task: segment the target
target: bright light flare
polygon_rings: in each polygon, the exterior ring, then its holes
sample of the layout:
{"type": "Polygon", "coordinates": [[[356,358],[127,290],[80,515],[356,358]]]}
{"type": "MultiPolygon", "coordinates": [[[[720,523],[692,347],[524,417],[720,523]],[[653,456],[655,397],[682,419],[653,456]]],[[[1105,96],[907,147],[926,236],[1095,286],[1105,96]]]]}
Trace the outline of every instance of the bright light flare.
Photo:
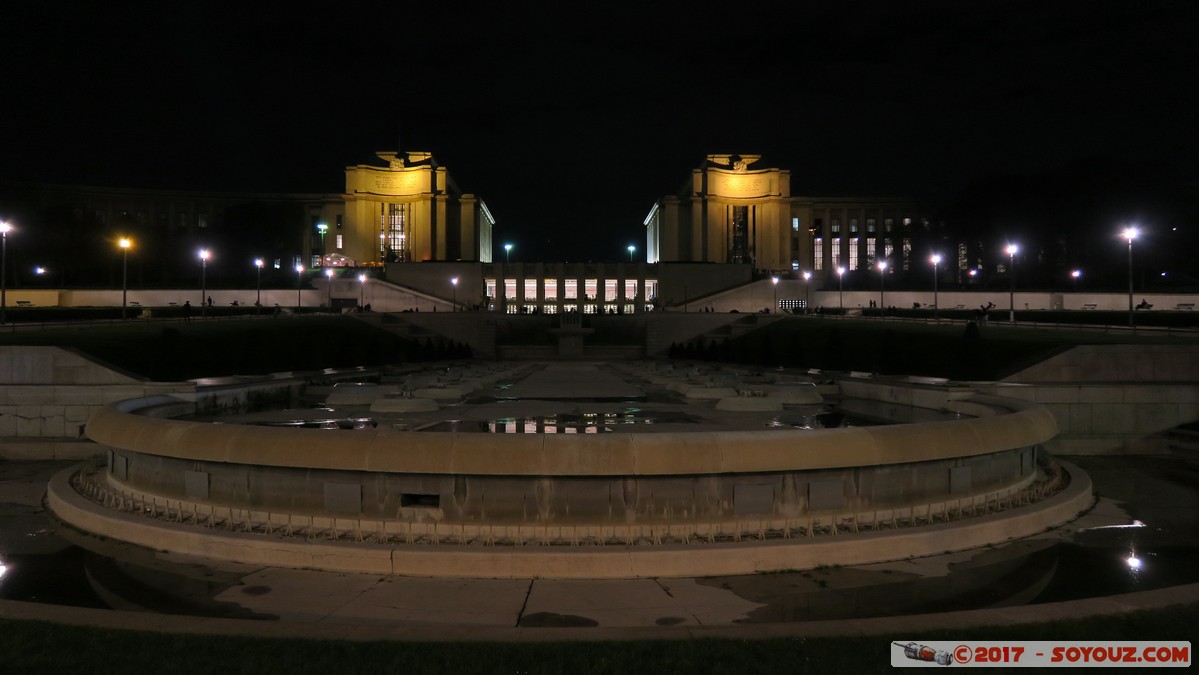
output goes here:
{"type": "Polygon", "coordinates": [[[131,248],[132,244],[132,240],[128,238],[121,238],[118,243],[119,247],[123,249],[127,249],[131,248]]]}
{"type": "Polygon", "coordinates": [[[1008,245],[1005,249],[1005,252],[1010,256],[1008,257],[1013,257],[1019,250],[1018,245],[1013,243],[1008,245]]]}
{"type": "Polygon", "coordinates": [[[1134,239],[1139,235],[1139,230],[1136,226],[1125,227],[1121,234],[1121,236],[1130,242],[1134,239]]]}
{"type": "Polygon", "coordinates": [[[930,258],[930,262],[935,266],[939,265],[942,261],[942,256],[939,254],[933,254],[930,258]]]}
{"type": "Polygon", "coordinates": [[[812,277],[812,273],[810,271],[807,271],[803,272],[803,278],[805,281],[809,281],[812,277]]]}
{"type": "Polygon", "coordinates": [[[201,261],[206,262],[210,259],[211,255],[210,251],[207,249],[202,249],[198,252],[198,256],[201,261]]]}
{"type": "Polygon", "coordinates": [[[1134,553],[1129,555],[1125,562],[1132,571],[1139,571],[1142,567],[1143,563],[1141,559],[1139,558],[1134,553]]]}

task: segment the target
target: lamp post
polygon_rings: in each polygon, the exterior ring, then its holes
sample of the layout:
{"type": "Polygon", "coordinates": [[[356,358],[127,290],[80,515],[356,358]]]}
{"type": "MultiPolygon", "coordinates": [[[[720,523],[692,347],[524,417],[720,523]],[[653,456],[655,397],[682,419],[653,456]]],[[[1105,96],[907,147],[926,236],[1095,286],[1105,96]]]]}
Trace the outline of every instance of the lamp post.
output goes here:
{"type": "Polygon", "coordinates": [[[1135,327],[1134,316],[1133,293],[1133,240],[1139,235],[1139,231],[1135,226],[1125,227],[1121,235],[1127,239],[1128,255],[1128,322],[1130,327],[1135,327]]]}
{"type": "Polygon", "coordinates": [[[327,279],[327,289],[328,305],[331,310],[332,308],[332,281],[334,274],[334,270],[331,268],[325,268],[325,275],[327,279]]]}
{"type": "Polygon", "coordinates": [[[930,261],[934,268],[933,281],[934,301],[933,305],[934,313],[934,319],[939,321],[938,283],[938,270],[942,257],[940,254],[933,254],[930,259],[930,261]]]}
{"type": "Polygon", "coordinates": [[[779,281],[779,276],[772,276],[771,281],[772,281],[773,295],[773,304],[771,309],[771,313],[777,313],[778,308],[777,297],[777,288],[779,281]]]}
{"type": "Polygon", "coordinates": [[[132,246],[132,241],[128,238],[119,238],[118,246],[122,249],[123,257],[122,294],[122,310],[121,317],[123,321],[127,318],[127,257],[129,248],[132,246]]]}
{"type": "Polygon", "coordinates": [[[1015,274],[1014,261],[1014,257],[1018,250],[1018,245],[1014,244],[1009,244],[1005,250],[1009,257],[1010,263],[1009,267],[1010,285],[1010,314],[1009,319],[1011,324],[1015,325],[1014,304],[1015,274]]]}
{"type": "Polygon", "coordinates": [[[1073,285],[1074,290],[1077,292],[1078,282],[1082,275],[1082,271],[1079,269],[1075,269],[1071,271],[1070,275],[1072,279],[1073,285]]]}
{"type": "Polygon", "coordinates": [[[359,306],[360,308],[364,306],[364,289],[367,278],[367,274],[363,273],[358,275],[358,279],[360,283],[360,299],[359,306]]]}
{"type": "Polygon", "coordinates": [[[805,296],[804,313],[806,314],[810,312],[809,303],[810,280],[813,274],[809,271],[803,271],[803,277],[805,284],[805,296]]]}
{"type": "Polygon", "coordinates": [[[256,283],[256,314],[260,313],[261,305],[261,273],[264,266],[264,260],[260,258],[256,258],[254,261],[257,276],[256,283]]]}
{"type": "Polygon", "coordinates": [[[201,313],[202,317],[206,316],[206,310],[207,306],[206,297],[206,266],[207,262],[210,257],[210,253],[208,249],[201,249],[198,254],[202,264],[201,287],[201,313]]]}
{"type": "Polygon", "coordinates": [[[513,244],[509,243],[505,243],[503,247],[505,251],[506,259],[506,263],[510,262],[510,252],[513,248],[513,244]]]}
{"type": "Polygon", "coordinates": [[[876,264],[880,273],[880,303],[879,301],[880,316],[884,314],[883,308],[885,307],[885,272],[887,268],[887,261],[881,260],[876,264]]]}
{"type": "Polygon", "coordinates": [[[630,263],[633,262],[633,258],[636,248],[634,245],[630,245],[626,248],[629,254],[629,259],[630,263]]]}
{"type": "Polygon", "coordinates": [[[304,270],[304,266],[300,264],[295,265],[295,270],[297,273],[297,313],[302,306],[302,299],[301,292],[302,278],[304,270]]]}
{"type": "Polygon", "coordinates": [[[319,233],[321,245],[320,247],[321,261],[322,267],[325,263],[325,239],[328,228],[327,224],[323,223],[318,223],[316,227],[319,233]]]}
{"type": "Polygon", "coordinates": [[[456,295],[456,291],[459,280],[459,277],[456,276],[451,278],[452,292],[452,311],[457,312],[456,295]]]}
{"type": "Polygon", "coordinates": [[[842,266],[836,267],[836,272],[838,276],[839,284],[839,309],[842,314],[844,310],[843,299],[843,276],[845,272],[845,268],[842,266]]]}
{"type": "Polygon", "coordinates": [[[11,224],[5,221],[0,221],[0,259],[0,324],[6,323],[6,310],[7,304],[6,300],[7,284],[6,261],[7,237],[12,228],[11,224]]]}

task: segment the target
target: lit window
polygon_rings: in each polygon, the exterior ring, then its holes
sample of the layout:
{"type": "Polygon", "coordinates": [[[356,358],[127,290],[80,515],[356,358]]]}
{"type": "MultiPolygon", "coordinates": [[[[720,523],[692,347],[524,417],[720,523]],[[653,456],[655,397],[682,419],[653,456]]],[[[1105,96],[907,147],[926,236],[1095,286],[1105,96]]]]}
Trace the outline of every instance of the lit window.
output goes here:
{"type": "Polygon", "coordinates": [[[792,270],[794,271],[798,271],[799,269],[799,261],[793,259],[792,264],[792,270]]]}
{"type": "Polygon", "coordinates": [[[340,250],[344,248],[343,238],[343,234],[336,234],[336,248],[340,250]]]}
{"type": "Polygon", "coordinates": [[[550,303],[543,306],[543,312],[546,314],[557,314],[557,305],[550,303]]]}
{"type": "Polygon", "coordinates": [[[858,231],[858,218],[850,218],[849,221],[849,230],[851,234],[856,234],[858,231]]]}
{"type": "Polygon", "coordinates": [[[840,245],[840,239],[834,237],[831,241],[831,256],[835,266],[838,266],[842,264],[840,245]]]}
{"type": "Polygon", "coordinates": [[[605,282],[604,302],[611,302],[617,300],[617,281],[612,279],[607,279],[605,282]]]}
{"type": "Polygon", "coordinates": [[[577,313],[578,309],[578,305],[573,303],[563,304],[563,313],[577,313]]]}
{"type": "MultiPolygon", "coordinates": [[[[585,299],[592,300],[596,300],[598,296],[598,283],[597,279],[584,279],[584,291],[585,299]]],[[[590,313],[594,313],[594,309],[593,311],[590,313]]]]}
{"type": "Polygon", "coordinates": [[[281,269],[281,259],[274,259],[273,262],[273,269],[281,269]]]}
{"type": "Polygon", "coordinates": [[[650,300],[656,298],[657,292],[657,279],[647,279],[645,282],[645,299],[650,300]]]}
{"type": "Polygon", "coordinates": [[[597,314],[597,305],[589,303],[584,305],[584,314],[597,314]]]}
{"type": "Polygon", "coordinates": [[[506,299],[513,300],[516,298],[516,278],[506,278],[504,281],[504,296],[506,299]]]}
{"type": "Polygon", "coordinates": [[[813,241],[813,269],[819,271],[823,270],[823,237],[816,237],[813,241]]]}
{"type": "Polygon", "coordinates": [[[638,282],[635,280],[625,280],[625,288],[624,299],[631,300],[636,298],[638,294],[638,282]]]}
{"type": "Polygon", "coordinates": [[[556,301],[558,297],[557,279],[546,279],[544,282],[544,298],[548,301],[556,301]]]}
{"type": "Polygon", "coordinates": [[[635,304],[623,304],[623,312],[626,314],[631,314],[635,313],[635,304]]]}
{"type": "Polygon", "coordinates": [[[525,279],[524,284],[524,293],[523,297],[525,301],[536,301],[537,297],[537,287],[538,283],[536,279],[525,279]]]}
{"type": "Polygon", "coordinates": [[[867,233],[876,233],[876,220],[873,218],[867,218],[866,221],[866,229],[867,233]]]}
{"type": "Polygon", "coordinates": [[[854,270],[858,269],[859,237],[854,237],[849,240],[849,269],[854,270]]]}
{"type": "Polygon", "coordinates": [[[839,234],[841,229],[840,223],[839,219],[831,219],[831,233],[835,234],[839,234]]]}
{"type": "Polygon", "coordinates": [[[569,279],[564,281],[564,299],[569,300],[576,300],[578,297],[578,281],[575,279],[569,279]]]}
{"type": "Polygon", "coordinates": [[[794,232],[798,232],[800,228],[800,219],[797,217],[792,217],[792,229],[794,232]]]}
{"type": "Polygon", "coordinates": [[[906,217],[904,218],[903,219],[903,225],[908,227],[911,223],[911,219],[906,217]]]}

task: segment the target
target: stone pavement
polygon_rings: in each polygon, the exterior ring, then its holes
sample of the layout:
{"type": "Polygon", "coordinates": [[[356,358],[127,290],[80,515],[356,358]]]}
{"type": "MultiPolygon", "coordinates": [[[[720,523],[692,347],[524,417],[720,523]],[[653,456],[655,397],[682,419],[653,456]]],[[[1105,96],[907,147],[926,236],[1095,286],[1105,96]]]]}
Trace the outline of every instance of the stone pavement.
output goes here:
{"type": "MultiPolygon", "coordinates": [[[[1021,561],[1081,530],[1119,533],[1132,522],[1125,507],[1103,499],[1095,509],[1063,530],[989,549],[874,565],[738,577],[610,580],[527,580],[436,579],[336,573],[221,563],[136,549],[116,566],[133,581],[161,585],[165,574],[177,574],[193,592],[209,593],[212,606],[236,607],[242,615],[276,619],[267,621],[106,610],[0,600],[0,618],[45,620],[73,624],[175,632],[348,639],[475,640],[563,640],[733,638],[746,639],[792,636],[872,635],[903,636],[919,631],[971,626],[1030,623],[1199,602],[1199,584],[1192,583],[1156,590],[1064,602],[930,613],[929,603],[910,603],[943,587],[971,583],[987,590],[1024,568],[1021,561]],[[863,606],[874,612],[912,615],[854,618],[863,606]]],[[[31,561],[71,546],[40,509],[41,484],[64,464],[0,462],[0,559],[31,561]]],[[[122,584],[107,585],[106,577],[92,575],[92,584],[110,598],[138,604],[122,584]]],[[[1041,578],[1016,584],[999,604],[1016,603],[1027,587],[1035,589],[1041,578]]],[[[0,580],[0,597],[6,597],[4,583],[19,575],[0,580]]],[[[100,546],[103,556],[120,552],[100,546]]]]}

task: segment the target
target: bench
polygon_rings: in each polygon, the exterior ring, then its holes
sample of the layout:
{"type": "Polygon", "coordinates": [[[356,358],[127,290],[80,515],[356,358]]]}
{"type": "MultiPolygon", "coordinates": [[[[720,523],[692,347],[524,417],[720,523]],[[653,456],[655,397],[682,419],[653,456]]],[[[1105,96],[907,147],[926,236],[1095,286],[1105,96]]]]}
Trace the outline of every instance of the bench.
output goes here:
{"type": "Polygon", "coordinates": [[[33,302],[26,300],[17,300],[15,304],[19,307],[33,307],[33,302]]]}
{"type": "Polygon", "coordinates": [[[1097,304],[1095,303],[1090,303],[1086,304],[1083,304],[1081,309],[1084,310],[1096,310],[1097,308],[1097,304]]]}
{"type": "Polygon", "coordinates": [[[1195,307],[1195,303],[1178,303],[1175,309],[1181,311],[1193,311],[1195,307]]]}

